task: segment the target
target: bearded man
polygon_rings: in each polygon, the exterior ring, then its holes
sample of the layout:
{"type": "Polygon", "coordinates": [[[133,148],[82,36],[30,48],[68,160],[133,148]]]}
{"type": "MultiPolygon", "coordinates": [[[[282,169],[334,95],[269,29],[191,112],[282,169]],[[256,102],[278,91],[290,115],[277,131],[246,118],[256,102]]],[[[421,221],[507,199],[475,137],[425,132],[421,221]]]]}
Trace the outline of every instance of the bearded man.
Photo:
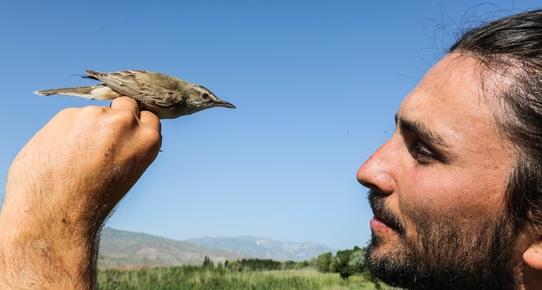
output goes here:
{"type": "Polygon", "coordinates": [[[370,223],[372,234],[366,257],[367,265],[372,274],[390,285],[410,289],[542,289],[542,10],[536,10],[507,17],[469,31],[461,37],[403,101],[395,117],[396,129],[392,137],[363,164],[357,174],[359,182],[370,189],[368,197],[374,216],[370,223]]]}

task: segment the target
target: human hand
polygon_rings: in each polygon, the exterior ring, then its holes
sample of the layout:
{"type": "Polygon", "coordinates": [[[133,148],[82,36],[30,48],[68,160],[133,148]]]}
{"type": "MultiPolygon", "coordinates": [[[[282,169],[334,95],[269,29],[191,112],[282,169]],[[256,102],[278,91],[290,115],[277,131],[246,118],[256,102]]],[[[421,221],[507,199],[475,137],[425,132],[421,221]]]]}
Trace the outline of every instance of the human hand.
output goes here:
{"type": "Polygon", "coordinates": [[[14,160],[8,173],[5,198],[0,217],[1,238],[0,245],[4,250],[0,255],[0,263],[14,263],[5,259],[14,253],[7,253],[16,244],[20,251],[16,253],[17,261],[29,273],[34,269],[41,271],[49,268],[51,281],[59,281],[58,275],[69,274],[70,278],[88,276],[88,273],[68,273],[89,271],[86,259],[92,260],[97,251],[97,234],[104,220],[155,159],[159,151],[161,140],[159,119],[152,113],[140,110],[136,101],[122,96],[113,101],[110,108],[98,107],[72,108],[61,111],[27,143],[14,160]],[[23,260],[29,253],[28,260],[23,260]]]}

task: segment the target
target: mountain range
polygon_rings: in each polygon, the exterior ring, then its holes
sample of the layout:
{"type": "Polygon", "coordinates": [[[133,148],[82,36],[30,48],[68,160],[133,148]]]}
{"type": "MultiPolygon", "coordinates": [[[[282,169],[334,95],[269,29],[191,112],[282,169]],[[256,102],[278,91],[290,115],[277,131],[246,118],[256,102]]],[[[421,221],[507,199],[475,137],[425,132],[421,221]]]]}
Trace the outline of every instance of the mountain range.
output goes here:
{"type": "Polygon", "coordinates": [[[240,259],[259,258],[278,260],[288,260],[301,261],[309,259],[325,252],[333,252],[332,248],[315,243],[299,243],[281,242],[269,239],[246,236],[234,238],[206,238],[190,239],[186,241],[180,241],[142,233],[138,233],[113,229],[105,226],[101,234],[98,264],[100,268],[115,268],[130,269],[145,267],[159,267],[185,265],[201,265],[206,255],[216,263],[240,259]]]}
{"type": "Polygon", "coordinates": [[[228,251],[255,257],[277,260],[282,261],[282,260],[303,261],[319,255],[326,252],[333,252],[334,250],[326,246],[311,242],[300,243],[282,242],[270,239],[247,236],[232,238],[198,238],[188,239],[187,242],[197,244],[209,248],[228,251]]]}

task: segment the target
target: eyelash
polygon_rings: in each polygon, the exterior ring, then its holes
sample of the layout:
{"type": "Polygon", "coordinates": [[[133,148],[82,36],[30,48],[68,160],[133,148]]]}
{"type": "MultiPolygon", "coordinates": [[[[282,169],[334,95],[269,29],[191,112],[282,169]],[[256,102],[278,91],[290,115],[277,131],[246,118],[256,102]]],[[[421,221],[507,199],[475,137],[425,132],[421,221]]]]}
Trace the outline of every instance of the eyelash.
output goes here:
{"type": "Polygon", "coordinates": [[[417,163],[422,164],[428,164],[436,161],[438,159],[437,158],[434,154],[423,141],[419,140],[416,140],[413,145],[412,148],[413,154],[412,154],[417,163]]]}

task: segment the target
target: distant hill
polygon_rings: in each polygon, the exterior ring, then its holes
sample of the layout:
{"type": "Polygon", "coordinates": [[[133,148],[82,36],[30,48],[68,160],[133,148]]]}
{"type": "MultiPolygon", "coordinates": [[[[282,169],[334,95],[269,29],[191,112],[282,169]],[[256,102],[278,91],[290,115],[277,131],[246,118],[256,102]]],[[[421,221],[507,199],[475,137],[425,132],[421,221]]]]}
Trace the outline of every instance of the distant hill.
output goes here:
{"type": "Polygon", "coordinates": [[[311,242],[299,243],[281,242],[269,239],[244,236],[233,238],[206,238],[190,239],[186,241],[178,241],[148,234],[117,230],[106,226],[102,231],[101,236],[98,263],[99,268],[130,268],[185,265],[189,264],[196,265],[202,265],[205,256],[210,257],[215,263],[246,258],[263,258],[277,260],[286,260],[303,261],[327,252],[333,252],[334,250],[326,246],[311,242]]]}
{"type": "Polygon", "coordinates": [[[326,252],[334,252],[334,250],[324,245],[311,242],[300,243],[282,242],[264,238],[259,238],[248,236],[243,236],[234,238],[197,238],[186,240],[188,242],[200,245],[209,248],[239,253],[245,255],[276,260],[288,260],[299,261],[308,260],[312,257],[314,257],[326,252]]]}
{"type": "Polygon", "coordinates": [[[102,231],[100,243],[100,248],[98,260],[98,266],[101,268],[109,268],[113,267],[122,268],[139,268],[145,265],[150,267],[163,266],[171,266],[191,264],[196,265],[201,265],[205,256],[210,257],[216,264],[218,261],[233,260],[253,257],[253,256],[208,248],[193,243],[174,240],[142,233],[137,233],[112,229],[106,226],[102,231]]]}

